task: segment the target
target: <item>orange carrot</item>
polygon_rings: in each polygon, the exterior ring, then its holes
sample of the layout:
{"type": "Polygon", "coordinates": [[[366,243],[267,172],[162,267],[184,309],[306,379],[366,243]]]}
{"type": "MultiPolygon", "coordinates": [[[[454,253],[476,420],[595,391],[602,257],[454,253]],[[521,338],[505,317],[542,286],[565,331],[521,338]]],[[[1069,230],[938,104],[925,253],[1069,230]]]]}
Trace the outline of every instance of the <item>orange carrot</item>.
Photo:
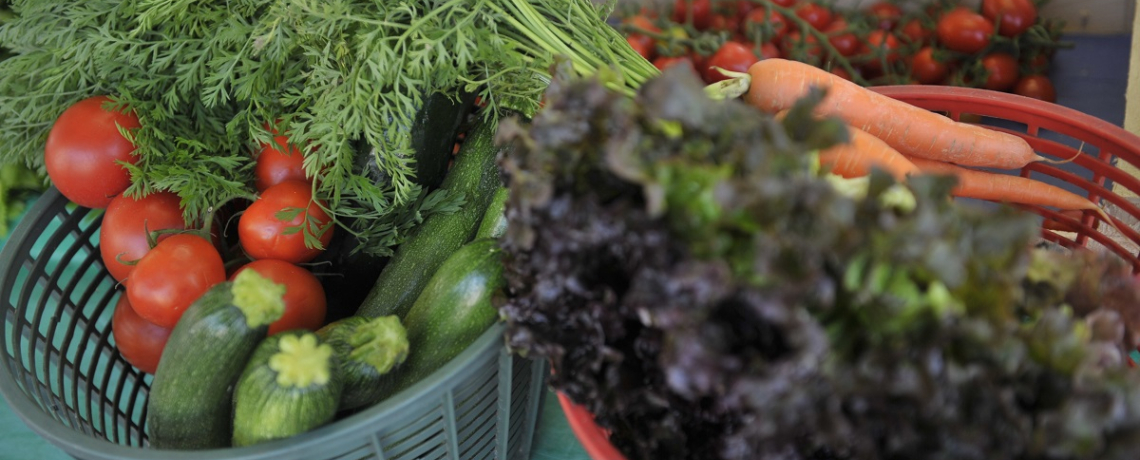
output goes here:
{"type": "Polygon", "coordinates": [[[1086,198],[1050,184],[1019,176],[995,173],[966,168],[943,162],[911,157],[911,161],[924,173],[948,175],[957,176],[958,183],[951,193],[955,196],[1001,202],[1052,207],[1064,210],[1094,210],[1103,216],[1104,211],[1095,204],[1086,198]]]}
{"type": "Polygon", "coordinates": [[[745,96],[747,102],[770,113],[789,108],[813,87],[829,88],[827,95],[815,112],[821,116],[836,116],[884,141],[891,147],[908,156],[944,161],[961,165],[1009,169],[1022,167],[1031,162],[1044,160],[1021,137],[966,123],[960,123],[932,112],[879,94],[811,65],[784,59],[764,59],[752,65],[748,71],[752,84],[745,96]]]}
{"type": "Polygon", "coordinates": [[[910,160],[878,138],[857,128],[849,127],[850,139],[849,143],[837,145],[820,152],[820,160],[821,164],[829,167],[834,173],[846,178],[859,177],[869,174],[873,167],[877,167],[890,173],[899,181],[903,181],[908,175],[918,172],[918,168],[910,160]]]}
{"type": "MultiPolygon", "coordinates": [[[[848,125],[849,142],[833,146],[820,152],[819,157],[821,166],[829,167],[830,171],[845,178],[863,177],[869,174],[872,168],[877,167],[886,171],[901,182],[910,174],[918,172],[918,168],[907,158],[881,140],[863,131],[848,125]]],[[[783,120],[787,113],[786,109],[778,112],[775,116],[779,120],[783,120]]]]}

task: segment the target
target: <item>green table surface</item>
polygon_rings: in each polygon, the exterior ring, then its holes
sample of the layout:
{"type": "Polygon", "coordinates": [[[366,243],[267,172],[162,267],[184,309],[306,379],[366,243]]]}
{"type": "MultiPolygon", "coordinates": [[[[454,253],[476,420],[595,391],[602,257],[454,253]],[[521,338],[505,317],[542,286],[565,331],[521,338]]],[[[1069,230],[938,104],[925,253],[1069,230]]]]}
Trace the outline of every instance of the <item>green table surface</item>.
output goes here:
{"type": "MultiPolygon", "coordinates": [[[[1087,113],[1119,126],[1123,123],[1125,102],[1124,95],[1128,77],[1131,35],[1100,35],[1065,37],[1076,45],[1072,48],[1059,51],[1054,59],[1054,66],[1051,75],[1057,88],[1058,104],[1087,113]]],[[[590,460],[571,431],[555,396],[552,392],[545,399],[537,429],[532,455],[532,460],[590,460]]],[[[0,399],[0,460],[58,460],[71,458],[35,434],[9,408],[7,402],[0,399]]]]}

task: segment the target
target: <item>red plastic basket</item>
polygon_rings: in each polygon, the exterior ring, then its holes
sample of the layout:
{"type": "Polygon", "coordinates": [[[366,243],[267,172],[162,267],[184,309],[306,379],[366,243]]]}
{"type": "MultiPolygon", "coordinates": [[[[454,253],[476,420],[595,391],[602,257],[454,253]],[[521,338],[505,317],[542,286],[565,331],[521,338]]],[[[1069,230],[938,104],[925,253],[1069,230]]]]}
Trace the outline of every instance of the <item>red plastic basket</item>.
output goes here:
{"type": "MultiPolygon", "coordinates": [[[[930,110],[944,113],[960,122],[965,115],[981,117],[980,122],[990,128],[1015,134],[1025,139],[1039,154],[1054,160],[1072,160],[1062,164],[1034,163],[1020,170],[1002,171],[1051,183],[1086,197],[1107,209],[1113,225],[1108,225],[1100,214],[1090,211],[1075,214],[1037,206],[1022,207],[1043,217],[1042,238],[1067,247],[1092,247],[1098,245],[1132,263],[1133,273],[1140,273],[1140,233],[1134,228],[1140,220],[1140,200],[1131,200],[1117,193],[1125,190],[1135,196],[1140,194],[1140,179],[1119,168],[1123,162],[1140,169],[1140,138],[1118,126],[1084,113],[1055,104],[1007,93],[962,87],[902,85],[870,88],[879,93],[930,110]]],[[[559,392],[559,400],[571,428],[593,460],[625,460],[624,456],[608,442],[608,433],[594,422],[592,414],[559,392]]]]}

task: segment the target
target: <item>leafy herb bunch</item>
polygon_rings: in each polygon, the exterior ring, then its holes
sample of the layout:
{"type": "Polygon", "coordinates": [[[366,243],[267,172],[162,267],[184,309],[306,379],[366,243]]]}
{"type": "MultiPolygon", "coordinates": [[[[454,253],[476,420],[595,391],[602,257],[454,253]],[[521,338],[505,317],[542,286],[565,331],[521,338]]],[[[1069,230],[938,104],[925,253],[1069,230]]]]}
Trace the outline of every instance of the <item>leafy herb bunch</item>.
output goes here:
{"type": "Polygon", "coordinates": [[[132,168],[131,196],[167,189],[181,195],[188,220],[195,220],[228,198],[246,195],[251,178],[251,150],[272,138],[270,127],[288,135],[291,143],[302,147],[306,168],[338,222],[353,221],[352,230],[375,254],[384,254],[429,213],[453,208],[463,197],[434,195],[415,182],[416,171],[409,137],[415,115],[428,95],[440,93],[456,98],[476,92],[494,115],[504,106],[532,113],[548,80],[546,70],[554,54],[569,56],[580,74],[613,68],[613,86],[630,91],[657,70],[626,46],[623,37],[604,22],[610,9],[585,0],[423,0],[404,2],[349,0],[240,0],[224,2],[173,0],[55,2],[46,0],[11,1],[16,18],[0,25],[0,45],[15,54],[0,65],[0,162],[42,167],[42,150],[52,122],[72,103],[95,94],[107,94],[137,113],[143,127],[132,134],[140,161],[132,168]],[[385,179],[374,183],[355,159],[365,155],[385,179]]]}
{"type": "MultiPolygon", "coordinates": [[[[737,101],[713,102],[704,97],[694,77],[682,71],[667,71],[631,100],[587,80],[552,84],[545,108],[528,126],[512,122],[499,133],[520,145],[504,162],[513,190],[507,209],[510,224],[503,242],[509,294],[499,309],[508,322],[507,342],[520,352],[549,358],[554,369],[550,384],[590,410],[612,434],[611,441],[632,459],[1129,459],[1140,445],[1140,376],[1125,367],[1123,350],[1135,348],[1137,288],[1128,268],[1114,259],[1033,250],[1035,220],[1017,210],[968,207],[948,200],[953,178],[916,176],[906,185],[915,198],[913,207],[901,207],[884,198],[899,186],[886,174],[871,175],[863,197],[847,196],[815,169],[812,151],[843,138],[832,122],[791,114],[781,123],[737,101]]],[[[796,110],[807,114],[816,100],[808,98],[796,110]]]]}

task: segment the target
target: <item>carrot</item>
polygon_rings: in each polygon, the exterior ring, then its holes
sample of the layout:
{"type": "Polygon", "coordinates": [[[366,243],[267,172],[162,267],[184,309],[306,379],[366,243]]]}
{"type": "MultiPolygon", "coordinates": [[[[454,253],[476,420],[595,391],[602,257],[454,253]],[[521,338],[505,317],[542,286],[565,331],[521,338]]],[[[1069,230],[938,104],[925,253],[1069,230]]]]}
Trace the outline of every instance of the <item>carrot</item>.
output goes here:
{"type": "Polygon", "coordinates": [[[899,181],[903,181],[909,175],[919,171],[913,162],[878,138],[857,128],[850,127],[850,143],[837,145],[820,152],[820,158],[821,164],[830,167],[831,171],[845,178],[860,177],[869,174],[873,167],[877,167],[890,173],[899,181]]]}
{"type": "Polygon", "coordinates": [[[908,156],[948,162],[968,166],[989,167],[1007,169],[1020,168],[1032,162],[1044,160],[1021,137],[966,123],[960,123],[932,112],[879,94],[811,65],[784,59],[764,59],[752,65],[748,71],[752,83],[744,98],[749,104],[771,113],[789,108],[814,86],[828,88],[827,96],[815,111],[819,116],[836,116],[884,141],[891,147],[908,156]]]}
{"type": "Polygon", "coordinates": [[[912,157],[911,161],[924,173],[950,175],[956,176],[959,182],[951,192],[953,196],[1019,204],[1045,206],[1065,210],[1094,210],[1111,222],[1100,207],[1086,198],[1053,185],[1024,177],[983,171],[966,168],[948,163],[912,157]]]}
{"type": "MultiPolygon", "coordinates": [[[[848,143],[836,145],[820,152],[819,157],[821,166],[828,167],[834,173],[846,178],[862,177],[868,175],[873,167],[877,167],[886,171],[901,182],[910,174],[918,172],[918,168],[907,158],[878,138],[852,126],[847,126],[850,139],[848,143]]],[[[782,110],[776,114],[776,119],[783,120],[788,110],[782,110]]]]}

